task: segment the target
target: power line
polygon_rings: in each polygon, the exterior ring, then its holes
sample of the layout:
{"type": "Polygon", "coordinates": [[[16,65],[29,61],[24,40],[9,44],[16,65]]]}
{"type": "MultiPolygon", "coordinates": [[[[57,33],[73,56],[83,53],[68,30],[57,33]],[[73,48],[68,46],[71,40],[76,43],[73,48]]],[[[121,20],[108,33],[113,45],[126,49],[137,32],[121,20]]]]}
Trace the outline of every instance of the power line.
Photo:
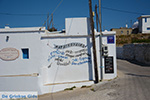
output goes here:
{"type": "MultiPolygon", "coordinates": [[[[0,15],[4,15],[15,16],[46,16],[48,14],[20,14],[10,13],[6,13],[0,12],[0,15]]],[[[63,1],[64,0],[61,0],[60,3],[59,3],[51,14],[53,14],[57,9],[63,1]]],[[[47,20],[49,19],[51,15],[50,15],[47,20]]]]}
{"type": "Polygon", "coordinates": [[[127,13],[133,14],[137,14],[140,15],[138,14],[143,15],[147,15],[147,14],[136,12],[129,11],[117,9],[105,7],[101,7],[104,9],[115,11],[127,13]]]}
{"type": "Polygon", "coordinates": [[[20,14],[8,13],[4,13],[0,12],[0,15],[5,15],[18,16],[44,16],[48,14],[20,14]]]}
{"type": "MultiPolygon", "coordinates": [[[[17,16],[45,16],[48,14],[18,14],[10,13],[6,13],[0,12],[0,15],[4,15],[17,16]]],[[[111,8],[105,7],[101,7],[104,9],[115,11],[121,12],[124,13],[137,14],[144,15],[148,15],[143,13],[137,12],[135,12],[123,10],[111,8]]],[[[51,14],[55,12],[58,7],[59,7],[63,0],[61,0],[61,1],[54,10],[51,14]]],[[[48,20],[51,16],[51,15],[48,17],[48,20]]]]}
{"type": "Polygon", "coordinates": [[[63,1],[64,0],[61,0],[59,3],[50,15],[44,23],[43,26],[44,26],[49,19],[54,13],[61,4],[63,1]]]}

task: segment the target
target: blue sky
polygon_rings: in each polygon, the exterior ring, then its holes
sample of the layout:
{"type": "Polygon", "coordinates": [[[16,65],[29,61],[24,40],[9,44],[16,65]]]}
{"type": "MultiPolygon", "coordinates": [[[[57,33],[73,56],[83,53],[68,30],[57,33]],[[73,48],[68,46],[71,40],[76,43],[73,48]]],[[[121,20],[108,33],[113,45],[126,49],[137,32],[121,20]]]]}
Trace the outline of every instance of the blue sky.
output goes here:
{"type": "MultiPolygon", "coordinates": [[[[0,0],[0,28],[4,28],[5,24],[9,24],[10,27],[35,27],[42,26],[47,17],[47,13],[52,13],[61,0],[0,0]],[[36,14],[41,14],[39,15],[34,15],[36,14]]],[[[112,28],[116,28],[125,27],[126,22],[130,27],[131,25],[131,21],[132,19],[132,23],[136,21],[138,17],[142,14],[146,14],[150,15],[150,8],[149,3],[150,5],[150,0],[102,0],[102,26],[103,30],[105,29],[109,30],[112,28]],[[124,11],[133,12],[137,12],[137,14],[135,13],[129,13],[121,12],[123,10],[124,11]],[[117,10],[121,10],[121,11],[115,11],[117,10]],[[110,8],[109,10],[106,8],[110,8]]],[[[59,30],[64,29],[65,27],[65,18],[76,17],[89,17],[89,9],[88,0],[64,0],[61,4],[56,10],[54,14],[54,26],[59,30]]],[[[94,12],[95,4],[98,4],[98,0],[92,0],[93,10],[94,12]]]]}

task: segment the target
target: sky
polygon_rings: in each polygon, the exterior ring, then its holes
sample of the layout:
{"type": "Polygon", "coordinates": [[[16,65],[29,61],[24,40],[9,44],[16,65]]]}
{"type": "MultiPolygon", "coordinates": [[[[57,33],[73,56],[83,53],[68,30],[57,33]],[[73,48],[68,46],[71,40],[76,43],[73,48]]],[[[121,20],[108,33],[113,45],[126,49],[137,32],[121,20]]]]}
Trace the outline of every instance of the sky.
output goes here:
{"type": "MultiPolygon", "coordinates": [[[[0,28],[4,28],[7,23],[11,28],[22,27],[41,27],[47,19],[47,13],[51,14],[54,10],[55,11],[53,15],[54,23],[54,27],[58,30],[66,29],[65,28],[65,18],[80,17],[90,17],[89,12],[89,0],[39,0],[0,0],[0,28]],[[61,3],[58,8],[57,6],[61,1],[61,3]]],[[[109,30],[112,28],[116,28],[125,27],[126,23],[130,28],[134,22],[137,21],[137,17],[138,17],[144,14],[146,15],[150,15],[150,8],[149,3],[150,5],[150,0],[101,0],[102,4],[102,30],[109,30]]],[[[95,7],[96,3],[98,6],[98,0],[92,0],[92,5],[93,11],[95,11],[95,7]]],[[[94,22],[96,21],[94,16],[94,22]]]]}

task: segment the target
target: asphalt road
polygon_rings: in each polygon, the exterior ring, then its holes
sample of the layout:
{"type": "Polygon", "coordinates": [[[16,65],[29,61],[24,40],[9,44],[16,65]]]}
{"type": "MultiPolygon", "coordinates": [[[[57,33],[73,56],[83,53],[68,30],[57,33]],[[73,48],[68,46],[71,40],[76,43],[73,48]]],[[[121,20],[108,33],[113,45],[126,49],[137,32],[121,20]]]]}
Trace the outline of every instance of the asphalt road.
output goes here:
{"type": "Polygon", "coordinates": [[[123,60],[117,60],[118,68],[118,78],[107,82],[103,82],[96,85],[90,88],[78,89],[71,91],[67,91],[51,94],[44,95],[39,97],[39,100],[150,100],[150,66],[145,66],[139,65],[123,60]]]}

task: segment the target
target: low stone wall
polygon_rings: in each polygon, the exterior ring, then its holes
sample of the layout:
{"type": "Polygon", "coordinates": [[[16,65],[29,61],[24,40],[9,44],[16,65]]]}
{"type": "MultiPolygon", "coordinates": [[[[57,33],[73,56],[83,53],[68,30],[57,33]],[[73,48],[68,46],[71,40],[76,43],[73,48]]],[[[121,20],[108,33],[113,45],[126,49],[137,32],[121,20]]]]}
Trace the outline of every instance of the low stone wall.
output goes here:
{"type": "Polygon", "coordinates": [[[134,53],[135,49],[135,45],[133,44],[127,44],[129,45],[124,45],[123,48],[123,58],[129,60],[135,60],[135,54],[134,53]]]}
{"type": "Polygon", "coordinates": [[[119,46],[121,47],[116,47],[117,59],[124,59],[123,56],[123,47],[119,46]]]}
{"type": "Polygon", "coordinates": [[[121,49],[117,47],[117,58],[119,58],[129,60],[133,60],[146,64],[150,65],[150,44],[126,44],[128,45],[124,45],[121,49]],[[121,50],[122,48],[122,52],[121,50]]]}

